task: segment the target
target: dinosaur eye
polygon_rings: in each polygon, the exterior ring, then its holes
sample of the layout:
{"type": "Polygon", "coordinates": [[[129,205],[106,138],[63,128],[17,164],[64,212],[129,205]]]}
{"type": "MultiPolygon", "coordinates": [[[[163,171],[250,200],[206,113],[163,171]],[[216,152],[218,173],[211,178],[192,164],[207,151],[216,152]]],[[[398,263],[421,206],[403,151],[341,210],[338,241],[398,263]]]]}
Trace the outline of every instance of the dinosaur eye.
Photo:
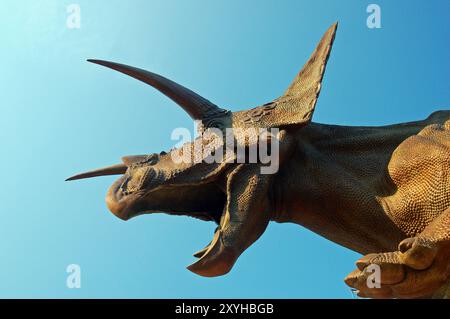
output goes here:
{"type": "Polygon", "coordinates": [[[156,154],[153,154],[149,156],[147,160],[147,164],[152,165],[156,164],[158,162],[159,158],[160,157],[156,154]]]}

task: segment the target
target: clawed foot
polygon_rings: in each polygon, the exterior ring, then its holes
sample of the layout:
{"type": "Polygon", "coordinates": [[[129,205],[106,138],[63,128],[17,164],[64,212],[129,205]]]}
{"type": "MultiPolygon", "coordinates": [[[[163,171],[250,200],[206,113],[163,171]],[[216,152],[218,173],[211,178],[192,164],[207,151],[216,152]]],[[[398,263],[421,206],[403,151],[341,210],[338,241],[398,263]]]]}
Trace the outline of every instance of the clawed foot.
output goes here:
{"type": "Polygon", "coordinates": [[[369,254],[364,256],[356,262],[357,269],[350,273],[345,279],[346,284],[357,290],[357,296],[371,298],[429,298],[434,297],[443,298],[448,297],[449,290],[450,276],[449,247],[448,242],[437,244],[418,237],[404,239],[399,245],[398,251],[383,253],[377,253],[369,254]]]}

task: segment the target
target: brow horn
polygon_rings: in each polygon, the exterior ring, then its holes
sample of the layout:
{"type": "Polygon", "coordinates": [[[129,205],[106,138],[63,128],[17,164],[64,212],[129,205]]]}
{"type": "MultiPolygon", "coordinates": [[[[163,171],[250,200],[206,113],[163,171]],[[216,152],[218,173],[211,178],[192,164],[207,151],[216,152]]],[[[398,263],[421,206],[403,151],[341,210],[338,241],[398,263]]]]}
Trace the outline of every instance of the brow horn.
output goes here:
{"type": "Polygon", "coordinates": [[[153,87],[171,99],[180,106],[195,120],[201,120],[227,111],[220,108],[211,102],[185,87],[170,80],[160,75],[148,71],[122,64],[101,60],[89,59],[86,61],[101,65],[115,70],[130,76],[143,82],[153,87]]]}

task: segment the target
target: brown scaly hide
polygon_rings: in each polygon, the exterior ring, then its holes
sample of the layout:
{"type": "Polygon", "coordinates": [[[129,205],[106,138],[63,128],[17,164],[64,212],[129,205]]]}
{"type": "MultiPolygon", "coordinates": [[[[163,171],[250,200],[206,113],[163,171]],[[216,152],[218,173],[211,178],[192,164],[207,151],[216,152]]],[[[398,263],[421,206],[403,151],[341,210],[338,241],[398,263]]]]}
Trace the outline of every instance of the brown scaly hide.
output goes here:
{"type": "Polygon", "coordinates": [[[366,255],[357,262],[358,268],[346,278],[346,283],[358,290],[358,296],[385,298],[397,297],[404,298],[442,296],[450,274],[450,251],[449,247],[450,215],[450,111],[435,112],[427,120],[382,127],[345,127],[313,123],[296,133],[296,148],[290,161],[280,169],[273,187],[274,220],[281,222],[295,222],[339,244],[366,255]],[[381,265],[381,288],[367,288],[367,279],[372,273],[365,269],[371,264],[381,265]]]}
{"type": "MultiPolygon", "coordinates": [[[[186,88],[157,74],[121,64],[98,60],[90,61],[116,70],[153,86],[178,104],[194,119],[199,121],[199,132],[206,134],[214,129],[224,133],[226,128],[233,128],[233,138],[250,148],[256,141],[243,139],[238,129],[247,128],[278,128],[280,132],[273,137],[279,142],[279,170],[274,174],[261,174],[262,163],[224,161],[213,163],[207,161],[214,153],[224,147],[223,142],[213,134],[207,139],[198,138],[182,148],[154,154],[124,157],[121,164],[77,175],[69,180],[112,174],[122,175],[109,189],[106,200],[109,209],[118,217],[125,220],[143,214],[162,212],[174,215],[183,215],[216,222],[218,226],[211,243],[194,255],[199,260],[187,268],[200,275],[209,277],[224,275],[230,271],[240,255],[262,235],[270,221],[297,223],[339,244],[365,255],[356,262],[357,269],[346,277],[345,282],[357,290],[359,296],[377,298],[412,298],[449,297],[450,263],[450,111],[434,112],[426,120],[380,127],[355,127],[319,124],[311,121],[322,85],[322,80],[337,28],[335,23],[326,32],[308,61],[284,94],[273,101],[252,109],[235,112],[225,110],[186,88]],[[175,163],[172,158],[181,151],[200,155],[201,162],[175,163]],[[381,271],[379,286],[367,284],[372,280],[374,265],[381,271]],[[194,151],[196,142],[208,149],[206,153],[194,151]]],[[[228,159],[236,159],[236,154],[232,153],[228,159]]]]}

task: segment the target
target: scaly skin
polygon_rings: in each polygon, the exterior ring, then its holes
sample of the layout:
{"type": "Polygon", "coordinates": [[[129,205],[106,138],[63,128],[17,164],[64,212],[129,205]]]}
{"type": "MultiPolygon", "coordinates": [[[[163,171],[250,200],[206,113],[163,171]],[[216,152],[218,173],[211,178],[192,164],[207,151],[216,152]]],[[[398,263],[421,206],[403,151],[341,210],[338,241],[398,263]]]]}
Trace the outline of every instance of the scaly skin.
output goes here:
{"type": "Polygon", "coordinates": [[[222,109],[188,89],[157,74],[117,63],[95,60],[90,61],[126,74],[155,87],[185,109],[190,116],[199,122],[200,137],[181,148],[155,154],[124,157],[121,164],[77,175],[69,180],[105,175],[123,174],[109,189],[106,199],[107,204],[112,213],[124,220],[143,214],[161,212],[176,215],[184,215],[217,222],[218,226],[211,243],[194,255],[199,260],[187,268],[195,273],[207,277],[224,275],[231,270],[238,257],[262,235],[270,221],[297,223],[341,245],[365,255],[357,263],[357,269],[347,276],[346,283],[357,290],[360,296],[378,298],[414,298],[449,297],[450,261],[450,111],[434,112],[426,120],[380,127],[351,127],[311,123],[337,27],[335,23],[327,31],[306,64],[283,95],[271,102],[249,110],[233,112],[222,109]],[[225,128],[233,128],[232,137],[237,144],[251,149],[258,141],[254,139],[245,139],[240,129],[280,129],[269,139],[279,144],[278,169],[274,174],[262,174],[263,162],[236,162],[237,152],[230,152],[224,161],[207,161],[225,147],[216,134],[226,132],[225,128]],[[374,265],[378,265],[381,271],[380,288],[370,288],[367,283],[374,265]],[[178,162],[173,159],[181,154],[188,155],[189,161],[178,162]],[[194,146],[206,147],[207,152],[194,146]]]}
{"type": "Polygon", "coordinates": [[[381,127],[341,127],[313,123],[304,129],[294,133],[297,137],[295,154],[279,171],[272,194],[275,221],[297,223],[339,244],[363,254],[369,254],[358,261],[358,269],[346,278],[346,283],[360,291],[359,295],[365,297],[410,297],[430,297],[449,280],[450,271],[449,255],[450,167],[450,112],[437,112],[424,121],[381,127]],[[363,271],[371,263],[381,264],[382,289],[367,288],[366,279],[372,273],[363,271]],[[422,252],[432,250],[434,254],[422,252]]]}

